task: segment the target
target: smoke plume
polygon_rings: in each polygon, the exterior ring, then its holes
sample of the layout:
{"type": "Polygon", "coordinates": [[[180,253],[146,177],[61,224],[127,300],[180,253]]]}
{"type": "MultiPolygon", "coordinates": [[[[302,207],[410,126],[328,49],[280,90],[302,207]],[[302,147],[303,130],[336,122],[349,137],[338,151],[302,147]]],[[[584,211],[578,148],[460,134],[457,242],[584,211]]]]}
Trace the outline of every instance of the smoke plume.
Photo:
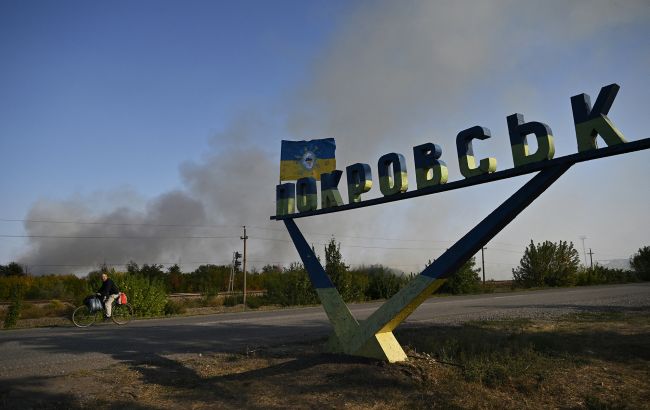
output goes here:
{"type": "MultiPolygon", "coordinates": [[[[123,207],[99,214],[78,201],[36,203],[28,213],[28,220],[83,220],[94,224],[66,224],[59,228],[72,239],[60,240],[38,237],[42,224],[26,222],[31,247],[21,260],[35,266],[70,261],[95,267],[98,263],[150,262],[181,263],[186,271],[201,262],[228,263],[232,251],[241,249],[241,225],[248,225],[250,263],[258,267],[268,263],[287,263],[298,258],[280,222],[268,221],[274,210],[274,188],[278,178],[280,139],[336,138],[339,169],[358,161],[371,164],[375,185],[367,197],[379,196],[376,163],[381,154],[398,151],[406,156],[409,170],[414,170],[410,147],[430,141],[441,145],[450,170],[450,180],[459,179],[454,142],[458,131],[477,124],[488,124],[496,137],[475,147],[478,156],[498,156],[500,170],[511,166],[504,118],[515,110],[525,110],[555,121],[555,111],[536,101],[540,95],[561,102],[570,118],[569,94],[547,95],[544,81],[574,81],[576,73],[554,79],[542,76],[551,69],[556,77],[563,67],[553,69],[552,64],[579,45],[599,40],[600,52],[607,53],[616,46],[598,33],[648,21],[649,11],[646,2],[544,2],[386,1],[359,3],[351,13],[339,21],[327,47],[312,62],[308,78],[267,112],[245,112],[210,140],[210,151],[201,159],[187,161],[180,166],[183,187],[150,200],[141,211],[123,207]],[[280,112],[287,122],[280,128],[270,117],[280,112]],[[92,238],[111,235],[128,238],[116,240],[92,238]],[[528,77],[540,75],[543,81],[535,82],[528,77]]],[[[348,263],[383,263],[408,271],[418,271],[428,259],[433,259],[503,199],[521,180],[463,194],[456,193],[297,221],[319,250],[332,233],[343,243],[342,250],[348,263]],[[425,238],[431,242],[408,241],[425,238]]],[[[524,230],[514,235],[524,248],[528,233],[524,230]]],[[[558,147],[570,153],[574,143],[558,141],[558,147]]],[[[564,135],[571,133],[570,123],[559,127],[564,135]]],[[[410,189],[416,188],[412,172],[409,177],[410,189]]],[[[586,66],[598,58],[585,56],[586,66]]],[[[341,183],[341,193],[347,203],[346,189],[341,183]]],[[[542,226],[535,227],[541,235],[547,232],[542,226]]]]}

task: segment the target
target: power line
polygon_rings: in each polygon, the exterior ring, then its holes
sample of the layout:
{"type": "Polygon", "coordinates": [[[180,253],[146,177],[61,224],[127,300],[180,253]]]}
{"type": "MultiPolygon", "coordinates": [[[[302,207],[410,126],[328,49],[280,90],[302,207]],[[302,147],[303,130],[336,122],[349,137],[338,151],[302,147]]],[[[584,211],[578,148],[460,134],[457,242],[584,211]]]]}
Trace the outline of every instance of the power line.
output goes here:
{"type": "Polygon", "coordinates": [[[120,235],[112,236],[83,236],[61,235],[14,235],[0,234],[0,237],[11,238],[34,238],[57,239],[236,239],[236,236],[118,236],[120,235]]]}
{"type": "Polygon", "coordinates": [[[518,254],[522,254],[525,252],[523,251],[519,251],[504,249],[502,248],[486,247],[486,249],[499,251],[504,252],[514,253],[518,254]]]}
{"type": "MultiPolygon", "coordinates": [[[[346,248],[354,248],[373,249],[396,250],[428,250],[426,251],[435,250],[445,250],[448,248],[430,247],[409,247],[411,248],[403,247],[395,247],[377,246],[355,245],[341,243],[341,247],[346,248]]],[[[249,238],[252,239],[271,241],[276,241],[281,242],[292,243],[292,241],[288,239],[272,238],[266,238],[250,236],[249,238]]],[[[314,245],[319,245],[326,246],[328,243],[316,242],[309,242],[314,245]]]]}
{"type": "MultiPolygon", "coordinates": [[[[20,222],[39,223],[62,224],[94,225],[119,226],[140,226],[163,227],[176,227],[199,228],[235,228],[240,229],[240,226],[203,224],[167,224],[145,223],[126,223],[104,222],[59,220],[23,219],[0,218],[0,222],[20,222]]],[[[359,236],[339,235],[335,233],[324,233],[305,231],[306,234],[324,236],[333,236],[337,238],[362,239],[394,241],[415,242],[450,243],[454,241],[449,241],[422,239],[414,239],[381,237],[359,236]]],[[[286,233],[286,229],[265,227],[252,225],[247,225],[248,228],[286,233]]]]}
{"type": "MultiPolygon", "coordinates": [[[[14,235],[0,234],[0,237],[7,238],[28,238],[51,239],[125,239],[136,240],[159,239],[239,239],[234,236],[83,236],[61,235],[14,235]]],[[[427,247],[396,247],[374,246],[340,244],[344,248],[380,249],[387,250],[424,250],[428,251],[435,250],[444,250],[447,248],[427,247]]],[[[249,236],[248,238],[253,239],[291,243],[291,240],[275,238],[266,238],[249,236]]],[[[312,244],[326,246],[326,243],[313,242],[312,244]]]]}
{"type": "MultiPolygon", "coordinates": [[[[31,267],[87,267],[99,265],[116,266],[128,266],[130,263],[120,263],[104,262],[100,263],[70,264],[51,264],[49,263],[37,264],[26,262],[25,264],[31,267]]],[[[183,262],[182,265],[212,265],[227,266],[230,262],[183,262]]],[[[176,262],[145,262],[140,265],[160,265],[167,266],[180,265],[176,262]]]]}
{"type": "Polygon", "coordinates": [[[0,222],[18,222],[39,223],[62,224],[94,225],[124,226],[145,226],[168,227],[180,227],[203,228],[240,228],[237,226],[224,225],[186,224],[166,224],[144,223],[126,223],[102,222],[80,221],[49,220],[29,219],[18,219],[0,218],[0,222]]]}

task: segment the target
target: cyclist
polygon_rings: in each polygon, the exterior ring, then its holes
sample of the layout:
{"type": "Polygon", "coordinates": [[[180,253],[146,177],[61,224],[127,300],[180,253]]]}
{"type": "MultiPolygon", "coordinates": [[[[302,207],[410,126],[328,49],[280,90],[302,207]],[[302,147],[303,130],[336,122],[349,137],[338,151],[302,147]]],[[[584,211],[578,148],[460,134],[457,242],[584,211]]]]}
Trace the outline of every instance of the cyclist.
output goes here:
{"type": "Polygon", "coordinates": [[[104,320],[108,320],[111,316],[112,310],[112,304],[115,299],[119,296],[119,290],[115,284],[108,276],[106,273],[102,273],[101,278],[103,282],[101,288],[97,292],[98,296],[101,296],[105,307],[104,320]]]}

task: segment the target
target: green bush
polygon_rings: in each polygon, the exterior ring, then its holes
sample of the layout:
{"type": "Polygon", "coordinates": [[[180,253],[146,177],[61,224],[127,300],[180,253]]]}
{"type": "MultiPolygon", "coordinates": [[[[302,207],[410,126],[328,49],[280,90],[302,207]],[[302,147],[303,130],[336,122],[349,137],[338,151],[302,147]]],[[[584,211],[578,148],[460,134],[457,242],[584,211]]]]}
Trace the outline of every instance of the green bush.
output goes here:
{"type": "Polygon", "coordinates": [[[531,239],[530,246],[526,248],[523,256],[520,262],[520,266],[512,270],[514,282],[517,286],[528,287],[555,286],[567,286],[575,283],[579,265],[579,255],[572,244],[565,241],[555,243],[548,241],[535,245],[531,239]]]}
{"type": "Polygon", "coordinates": [[[222,298],[217,297],[219,296],[215,294],[206,294],[205,296],[201,298],[199,302],[201,307],[215,307],[222,306],[224,303],[222,299],[222,298]]]}
{"type": "Polygon", "coordinates": [[[578,272],[576,276],[576,285],[582,286],[587,285],[593,285],[615,283],[625,283],[639,281],[636,272],[619,269],[609,268],[597,265],[592,269],[583,269],[578,272]]]}
{"type": "Polygon", "coordinates": [[[246,306],[249,308],[253,309],[257,309],[263,305],[264,303],[264,299],[263,297],[255,296],[247,296],[246,302],[246,306]]]}
{"type": "Polygon", "coordinates": [[[649,281],[650,279],[650,246],[646,246],[639,249],[637,253],[630,259],[630,264],[632,268],[636,273],[640,280],[649,281]]]}
{"type": "Polygon", "coordinates": [[[363,266],[353,271],[352,272],[354,276],[367,276],[367,285],[365,295],[368,300],[387,299],[391,297],[401,289],[408,280],[403,276],[399,276],[389,269],[380,265],[373,265],[368,267],[363,266]]]}
{"type": "Polygon", "coordinates": [[[243,302],[243,296],[237,295],[233,296],[227,296],[225,297],[223,302],[223,306],[229,307],[233,307],[243,302]]]}
{"type": "Polygon", "coordinates": [[[165,311],[165,307],[167,303],[167,297],[164,283],[162,279],[149,277],[139,274],[114,274],[112,278],[120,290],[126,294],[128,299],[128,303],[132,305],[136,315],[141,317],[162,315],[165,311]]]}
{"type": "Polygon", "coordinates": [[[11,291],[11,304],[8,309],[7,313],[4,320],[4,329],[15,327],[19,318],[21,314],[23,297],[23,289],[20,285],[15,285],[11,291]]]}
{"type": "Polygon", "coordinates": [[[165,315],[174,315],[181,314],[185,313],[187,309],[185,305],[181,301],[177,301],[170,299],[168,299],[165,305],[164,310],[165,315]]]}
{"type": "Polygon", "coordinates": [[[305,269],[301,264],[294,263],[287,269],[282,272],[268,273],[265,279],[265,284],[267,291],[267,299],[269,303],[287,306],[314,304],[319,303],[317,294],[313,288],[305,269]]]}
{"type": "Polygon", "coordinates": [[[476,268],[475,258],[472,257],[454,274],[450,276],[441,288],[441,292],[445,292],[455,294],[467,294],[480,292],[481,286],[481,279],[479,275],[480,269],[476,268]]]}

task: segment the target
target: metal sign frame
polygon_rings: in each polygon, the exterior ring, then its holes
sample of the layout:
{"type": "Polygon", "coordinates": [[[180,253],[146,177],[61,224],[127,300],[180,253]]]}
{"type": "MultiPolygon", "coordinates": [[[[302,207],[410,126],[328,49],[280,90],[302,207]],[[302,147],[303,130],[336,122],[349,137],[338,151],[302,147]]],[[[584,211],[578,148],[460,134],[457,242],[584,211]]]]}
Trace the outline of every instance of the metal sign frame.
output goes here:
{"type": "MultiPolygon", "coordinates": [[[[581,152],[563,157],[525,164],[511,169],[474,176],[463,180],[421,188],[413,191],[322,209],[290,214],[272,216],[271,219],[283,221],[298,252],[335,332],[330,338],[329,347],[331,351],[354,355],[381,359],[391,362],[404,361],[407,355],[391,332],[468,260],[513,220],[571,167],[576,163],[643,150],[650,148],[650,138],[640,140],[622,143],[598,149],[578,145],[581,152]],[[404,287],[362,322],[357,322],[293,219],[349,210],[448,191],[537,172],[534,176],[404,287]]],[[[596,107],[603,111],[596,101],[596,107]]]]}

